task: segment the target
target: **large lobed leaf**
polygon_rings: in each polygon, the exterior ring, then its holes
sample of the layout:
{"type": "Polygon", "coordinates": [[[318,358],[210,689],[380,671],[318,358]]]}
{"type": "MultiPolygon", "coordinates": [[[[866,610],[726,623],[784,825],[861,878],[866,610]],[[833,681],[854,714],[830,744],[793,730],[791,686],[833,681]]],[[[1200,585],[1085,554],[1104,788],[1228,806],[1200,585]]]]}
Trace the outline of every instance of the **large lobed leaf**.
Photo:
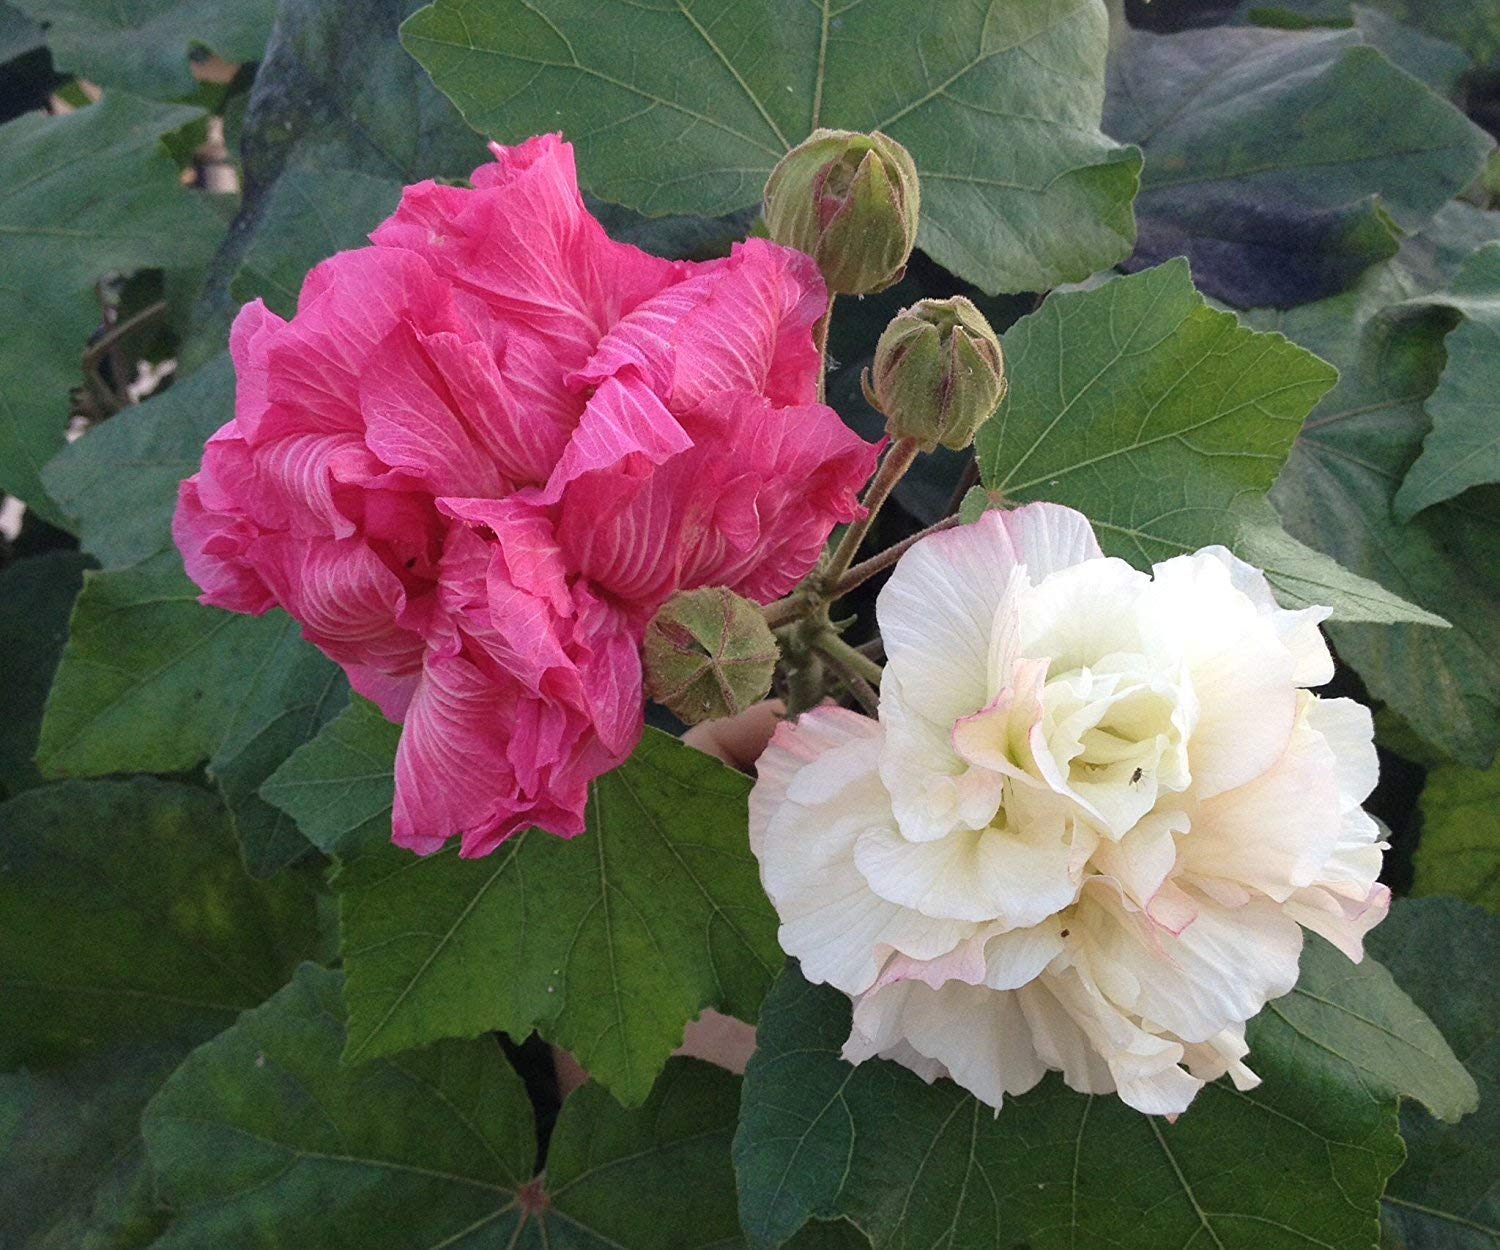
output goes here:
{"type": "Polygon", "coordinates": [[[1141,237],[1131,265],[1143,266],[1186,254],[1200,283],[1209,293],[1242,307],[1297,304],[1344,290],[1367,266],[1395,255],[1402,232],[1420,226],[1476,176],[1495,143],[1452,105],[1385,59],[1355,31],[1289,31],[1215,28],[1165,36],[1133,31],[1113,50],[1105,125],[1111,135],[1140,144],[1146,157],[1137,209],[1141,237]]]}
{"type": "Polygon", "coordinates": [[[73,782],[30,790],[0,806],[0,948],[0,1067],[54,1064],[118,1043],[202,1041],[233,1021],[237,1013],[264,1000],[317,945],[317,918],[313,894],[300,876],[260,884],[244,877],[224,810],[213,794],[195,787],[142,778],[129,781],[73,782]]]}
{"type": "Polygon", "coordinates": [[[390,766],[396,735],[366,704],[355,704],[271,778],[263,793],[298,817],[307,835],[342,858],[333,884],[339,897],[350,1017],[347,1057],[351,1062],[391,1054],[443,1037],[472,1036],[495,1028],[522,1035],[537,1026],[548,1039],[566,1047],[623,1102],[639,1104],[691,1018],[710,1006],[752,1022],[780,960],[775,917],[761,889],[746,835],[747,778],[651,728],[632,758],[594,784],[585,834],[568,842],[535,829],[516,836],[484,859],[462,860],[454,847],[422,860],[389,844],[390,766]]]}
{"type": "Polygon", "coordinates": [[[1420,798],[1421,837],[1416,850],[1414,892],[1421,895],[1446,894],[1459,897],[1500,914],[1500,762],[1485,770],[1447,764],[1429,770],[1420,798]]]}
{"type": "Polygon", "coordinates": [[[144,403],[120,412],[70,444],[43,469],[42,481],[84,549],[108,569],[124,568],[173,549],[171,522],[177,501],[178,483],[198,469],[205,441],[233,415],[234,373],[227,351],[144,403]]]}
{"type": "Polygon", "coordinates": [[[1431,426],[1422,405],[1442,376],[1451,312],[1410,301],[1432,285],[1431,241],[1418,239],[1411,256],[1374,268],[1347,294],[1285,312],[1260,311],[1246,317],[1252,325],[1279,330],[1339,367],[1340,381],[1309,415],[1272,495],[1289,532],[1349,569],[1452,622],[1447,631],[1403,623],[1383,627],[1335,620],[1327,627],[1342,659],[1356,669],[1372,695],[1394,707],[1423,738],[1453,757],[1478,767],[1488,764],[1500,743],[1500,593],[1494,578],[1474,574],[1500,566],[1500,486],[1481,486],[1431,506],[1404,523],[1394,515],[1395,497],[1431,426]]]}
{"type": "MultiPolygon", "coordinates": [[[[1383,15],[1433,37],[1458,45],[1482,66],[1491,67],[1500,54],[1500,0],[1365,0],[1366,4],[1383,15]]],[[[1240,9],[1256,21],[1283,22],[1289,16],[1312,22],[1339,22],[1348,20],[1352,11],[1358,13],[1349,0],[1241,0],[1240,9]]]]}
{"type": "Polygon", "coordinates": [[[267,294],[283,309],[306,268],[338,248],[356,245],[395,201],[396,186],[431,177],[463,178],[485,159],[484,145],[399,45],[396,28],[419,0],[281,0],[264,60],[258,68],[241,129],[244,186],[241,210],[210,269],[199,311],[199,329],[186,354],[196,364],[221,351],[229,321],[242,298],[267,294]],[[365,178],[389,185],[385,191],[365,178]]]}
{"type": "Polygon", "coordinates": [[[1473,1107],[1473,1084],[1433,1027],[1377,965],[1352,970],[1342,956],[1315,942],[1306,953],[1300,987],[1251,1024],[1251,1062],[1265,1081],[1246,1094],[1221,1081],[1209,1086],[1174,1124],[1129,1110],[1116,1097],[1077,1095],[1052,1076],[1028,1095],[1008,1100],[998,1116],[946,1079],[929,1086],[904,1068],[879,1059],[853,1068],[838,1055],[851,1021],[848,1001],[835,990],[807,985],[793,965],[781,975],[763,1010],[757,1053],[747,1070],[744,1109],[734,1148],[744,1226],[755,1246],[780,1246],[811,1215],[854,1220],[878,1247],[964,1245],[1173,1250],[1204,1244],[1227,1250],[1268,1250],[1315,1245],[1336,1250],[1368,1250],[1375,1240],[1380,1195],[1403,1156],[1395,1125],[1398,1094],[1430,1098],[1449,1116],[1473,1107]]]}
{"type": "Polygon", "coordinates": [[[614,0],[441,0],[413,16],[402,30],[407,45],[474,126],[506,143],[558,128],[579,147],[581,176],[593,193],[647,213],[722,213],[758,202],[767,174],[785,152],[819,126],[884,131],[911,149],[923,183],[920,246],[946,267],[988,290],[1038,290],[1085,277],[1129,252],[1139,155],[1099,133],[1108,25],[1102,0],[1008,0],[1003,4],[912,4],[905,0],[785,4],[767,0],[702,0],[657,6],[614,0]]]}
{"type": "Polygon", "coordinates": [[[190,1048],[179,1042],[102,1048],[63,1069],[0,1074],[0,1228],[5,1229],[7,1250],[140,1250],[151,1243],[165,1226],[166,1212],[157,1202],[140,1135],[140,1116],[149,1100],[190,1048]]]}
{"type": "Polygon", "coordinates": [[[0,685],[0,796],[11,795],[40,784],[43,780],[34,763],[45,700],[67,635],[69,615],[91,561],[77,552],[54,552],[13,563],[0,572],[0,655],[5,656],[6,678],[0,685]]]}
{"type": "Polygon", "coordinates": [[[643,1107],[624,1111],[598,1086],[586,1086],[567,1100],[555,1132],[546,1174],[534,1180],[535,1131],[525,1089],[493,1038],[441,1042],[408,1055],[349,1067],[338,1062],[345,1043],[339,974],[305,965],[285,990],[190,1057],[148,1108],[143,1127],[163,1193],[181,1212],[157,1246],[165,1250],[203,1247],[388,1247],[392,1250],[629,1246],[643,1250],[739,1245],[727,1148],[737,1104],[737,1082],[725,1072],[689,1060],[674,1060],[643,1107]]]}
{"type": "Polygon", "coordinates": [[[105,86],[156,99],[180,99],[192,94],[196,82],[190,70],[189,51],[200,46],[231,62],[255,61],[261,57],[276,9],[276,0],[133,0],[127,5],[114,0],[12,0],[15,6],[46,25],[46,36],[56,68],[105,86]]]}
{"type": "Polygon", "coordinates": [[[1473,254],[1444,294],[1427,297],[1422,302],[1443,306],[1459,313],[1463,320],[1446,338],[1447,364],[1440,382],[1424,406],[1433,423],[1423,442],[1422,452],[1406,474],[1393,500],[1397,519],[1407,521],[1423,509],[1457,496],[1470,487],[1500,481],[1500,423],[1496,423],[1494,400],[1500,368],[1500,243],[1489,243],[1473,254]]]}
{"type": "Polygon", "coordinates": [[[1264,569],[1289,605],[1327,604],[1346,620],[1442,622],[1309,550],[1283,532],[1265,499],[1306,415],[1338,378],[1333,367],[1278,335],[1257,334],[1240,327],[1232,314],[1210,309],[1191,281],[1186,264],[1179,260],[1081,292],[1053,293],[1037,312],[1019,320],[1004,336],[1010,391],[998,411],[981,430],[975,444],[985,485],[1012,502],[1046,499],[1077,508],[1090,516],[1105,550],[1142,566],[1211,544],[1223,544],[1264,569]]]}
{"type": "Polygon", "coordinates": [[[210,256],[223,226],[202,196],[184,189],[160,138],[203,116],[198,109],[156,104],[108,93],[99,103],[59,116],[31,113],[0,127],[0,489],[26,500],[45,520],[62,523],[39,480],[41,466],[65,444],[69,390],[81,383],[81,354],[100,313],[92,288],[97,280],[113,272],[158,265],[190,265],[210,256]]]}
{"type": "Polygon", "coordinates": [[[1479,1111],[1456,1125],[1440,1124],[1413,1103],[1402,1106],[1400,1130],[1408,1152],[1405,1163],[1389,1184],[1384,1200],[1383,1219],[1402,1250],[1493,1250],[1500,1245],[1500,1061],[1500,995],[1493,972],[1500,958],[1500,919],[1452,898],[1398,901],[1387,921],[1370,934],[1369,944],[1440,1027],[1480,1089],[1479,1111]]]}
{"type": "Polygon", "coordinates": [[[278,611],[256,618],[203,607],[175,552],[163,552],[133,567],[90,574],[75,609],[70,634],[47,703],[37,759],[44,774],[54,777],[91,777],[123,772],[175,772],[205,761],[233,810],[247,865],[258,874],[270,873],[300,857],[309,848],[288,819],[257,796],[258,785],[300,744],[310,738],[347,701],[348,687],[338,668],[301,640],[297,624],[278,611]]]}

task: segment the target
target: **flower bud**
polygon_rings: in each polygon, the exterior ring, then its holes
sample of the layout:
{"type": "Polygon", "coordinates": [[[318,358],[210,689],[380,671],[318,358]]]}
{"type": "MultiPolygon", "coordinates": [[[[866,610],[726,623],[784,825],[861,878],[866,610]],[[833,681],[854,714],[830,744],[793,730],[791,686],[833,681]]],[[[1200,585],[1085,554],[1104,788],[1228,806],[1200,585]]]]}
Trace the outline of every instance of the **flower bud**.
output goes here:
{"type": "Polygon", "coordinates": [[[722,586],[679,592],[666,602],[649,623],[644,637],[644,665],[648,696],[690,724],[736,714],[768,695],[778,655],[777,644],[758,606],[722,586]]]}
{"type": "Polygon", "coordinates": [[[862,382],[867,400],[887,417],[887,430],[893,438],[913,437],[923,450],[931,451],[939,444],[959,451],[971,443],[978,428],[995,412],[1007,391],[1001,343],[984,316],[970,300],[959,297],[923,300],[899,313],[880,335],[872,370],[866,370],[862,382]]]}
{"type": "Polygon", "coordinates": [[[916,238],[919,209],[919,186],[914,162],[903,146],[879,132],[868,134],[820,129],[785,156],[770,174],[765,191],[764,216],[771,239],[815,258],[831,293],[865,294],[881,290],[901,279],[916,238]]]}

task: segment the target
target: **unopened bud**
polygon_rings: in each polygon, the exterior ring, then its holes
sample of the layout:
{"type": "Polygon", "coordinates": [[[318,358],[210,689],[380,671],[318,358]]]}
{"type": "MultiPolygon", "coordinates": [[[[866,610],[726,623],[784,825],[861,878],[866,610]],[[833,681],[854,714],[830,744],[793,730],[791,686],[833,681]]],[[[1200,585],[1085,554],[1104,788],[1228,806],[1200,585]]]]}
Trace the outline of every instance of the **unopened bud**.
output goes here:
{"type": "Polygon", "coordinates": [[[759,606],[721,586],[678,592],[653,616],[644,637],[644,665],[648,695],[689,724],[737,714],[768,695],[779,652],[759,606]]]}
{"type": "Polygon", "coordinates": [[[919,186],[914,162],[904,147],[883,134],[820,129],[782,158],[769,177],[765,191],[764,215],[769,235],[776,242],[805,252],[816,260],[830,291],[837,294],[866,294],[884,289],[900,279],[916,240],[919,211],[919,186]]]}
{"type": "Polygon", "coordinates": [[[983,315],[970,300],[957,296],[946,299],[923,300],[896,315],[879,338],[872,370],[866,370],[862,382],[867,399],[887,417],[887,429],[893,438],[913,437],[923,450],[932,451],[939,443],[956,451],[970,445],[978,428],[995,412],[1007,391],[1001,343],[983,315]]]}

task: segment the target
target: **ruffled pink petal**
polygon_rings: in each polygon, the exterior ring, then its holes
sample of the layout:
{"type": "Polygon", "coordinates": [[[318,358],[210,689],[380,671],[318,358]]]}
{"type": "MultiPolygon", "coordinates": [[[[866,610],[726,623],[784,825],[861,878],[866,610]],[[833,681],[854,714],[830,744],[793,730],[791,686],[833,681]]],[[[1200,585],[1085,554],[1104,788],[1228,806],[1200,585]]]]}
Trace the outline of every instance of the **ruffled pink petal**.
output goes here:
{"type": "Polygon", "coordinates": [[[810,256],[754,238],[736,246],[730,258],[655,296],[615,326],[585,367],[569,377],[570,383],[594,385],[628,367],[635,367],[668,401],[674,412],[684,413],[719,392],[762,394],[777,406],[807,404],[814,400],[820,357],[811,335],[814,324],[827,310],[827,295],[821,276],[810,256]]]}
{"type": "Polygon", "coordinates": [[[275,606],[276,598],[244,555],[258,535],[258,529],[245,518],[211,511],[201,501],[197,474],[181,482],[172,527],[174,542],[182,553],[187,574],[201,588],[200,603],[257,616],[275,606]]]}
{"type": "Polygon", "coordinates": [[[362,378],[377,361],[387,339],[398,326],[408,323],[427,333],[462,330],[447,287],[424,261],[409,252],[367,248],[335,255],[311,270],[303,284],[297,316],[270,335],[263,330],[253,344],[259,351],[263,339],[266,407],[253,422],[240,415],[242,431],[251,444],[289,433],[365,431],[359,402],[362,378]]]}
{"type": "Polygon", "coordinates": [[[336,662],[367,666],[391,675],[411,674],[420,667],[424,648],[421,637],[397,624],[406,606],[406,592],[400,579],[359,539],[298,539],[283,535],[268,535],[255,541],[249,557],[281,605],[300,623],[304,636],[336,662]]]}
{"type": "Polygon", "coordinates": [[[542,336],[554,350],[560,377],[583,364],[606,332],[626,313],[688,272],[687,267],[612,241],[585,208],[577,184],[572,147],[556,135],[543,135],[511,148],[491,145],[496,163],[474,170],[471,189],[425,182],[407,188],[395,215],[370,235],[380,250],[406,250],[422,255],[444,278],[476,295],[518,331],[542,336]]]}

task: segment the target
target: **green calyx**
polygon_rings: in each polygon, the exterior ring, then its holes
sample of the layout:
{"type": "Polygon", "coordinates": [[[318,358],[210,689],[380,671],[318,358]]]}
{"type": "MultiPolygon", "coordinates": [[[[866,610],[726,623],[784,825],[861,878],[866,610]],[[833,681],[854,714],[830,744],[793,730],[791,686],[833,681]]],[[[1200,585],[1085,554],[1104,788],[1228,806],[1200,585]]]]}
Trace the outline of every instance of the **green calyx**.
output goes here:
{"type": "Polygon", "coordinates": [[[866,294],[882,290],[900,279],[915,243],[919,215],[920,191],[915,166],[906,148],[883,134],[820,129],[782,158],[770,176],[765,189],[764,214],[769,235],[774,241],[804,252],[816,260],[830,291],[835,294],[866,294]]]}
{"type": "Polygon", "coordinates": [[[646,631],[643,651],[647,694],[688,724],[738,714],[768,694],[779,654],[776,642],[759,606],[721,586],[676,593],[654,616],[646,631]]]}
{"type": "Polygon", "coordinates": [[[865,373],[862,386],[869,401],[887,417],[887,429],[893,438],[913,438],[925,452],[940,444],[958,451],[970,444],[980,426],[995,412],[1007,392],[1002,346],[985,317],[971,301],[957,296],[941,300],[923,300],[899,313],[885,329],[877,345],[873,368],[865,373]]]}

